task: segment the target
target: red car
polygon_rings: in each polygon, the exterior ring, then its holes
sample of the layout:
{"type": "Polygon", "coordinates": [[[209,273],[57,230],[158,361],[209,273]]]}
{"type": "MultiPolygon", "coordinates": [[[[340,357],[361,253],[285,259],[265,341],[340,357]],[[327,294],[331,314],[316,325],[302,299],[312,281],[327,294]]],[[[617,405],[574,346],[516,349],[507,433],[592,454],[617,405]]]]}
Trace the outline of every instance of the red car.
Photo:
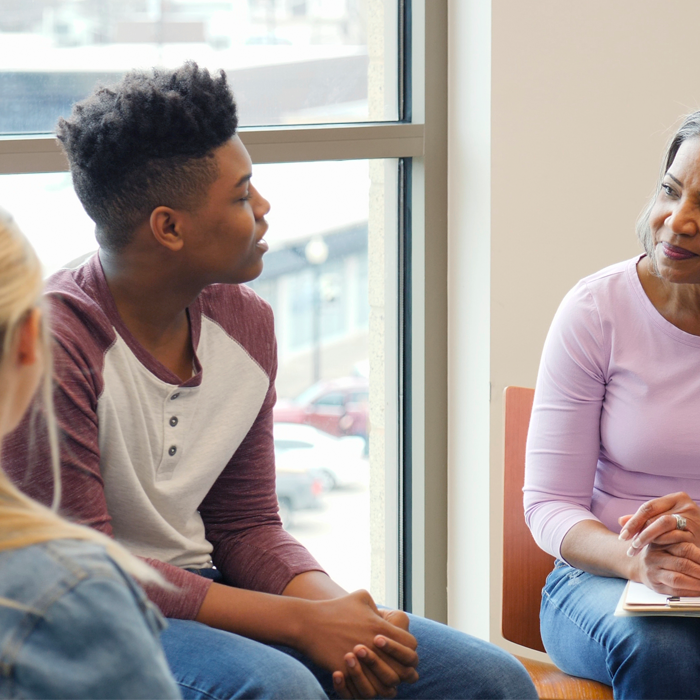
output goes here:
{"type": "Polygon", "coordinates": [[[369,385],[367,378],[351,376],[317,383],[304,391],[296,399],[290,400],[280,399],[274,409],[274,422],[301,423],[309,424],[334,436],[355,435],[361,436],[367,443],[368,435],[368,427],[369,403],[368,399],[369,385]]]}

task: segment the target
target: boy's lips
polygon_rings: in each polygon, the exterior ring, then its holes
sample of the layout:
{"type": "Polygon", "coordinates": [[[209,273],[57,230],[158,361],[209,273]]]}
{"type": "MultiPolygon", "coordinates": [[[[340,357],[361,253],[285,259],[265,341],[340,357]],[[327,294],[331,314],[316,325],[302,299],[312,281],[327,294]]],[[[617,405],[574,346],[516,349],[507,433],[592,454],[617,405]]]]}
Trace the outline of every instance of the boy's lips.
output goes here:
{"type": "Polygon", "coordinates": [[[268,230],[268,222],[264,219],[259,220],[257,224],[257,229],[259,236],[256,242],[256,246],[264,252],[266,252],[269,248],[268,243],[264,240],[264,236],[265,236],[268,230]]]}

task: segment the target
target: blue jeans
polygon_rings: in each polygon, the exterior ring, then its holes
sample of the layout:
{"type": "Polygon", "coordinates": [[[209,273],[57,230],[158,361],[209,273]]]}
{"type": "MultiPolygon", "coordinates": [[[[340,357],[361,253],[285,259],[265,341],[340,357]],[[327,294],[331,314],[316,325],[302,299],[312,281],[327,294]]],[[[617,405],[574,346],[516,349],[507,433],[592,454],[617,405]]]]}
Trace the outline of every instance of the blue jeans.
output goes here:
{"type": "MultiPolygon", "coordinates": [[[[169,663],[184,698],[227,700],[231,698],[336,698],[330,673],[318,667],[293,649],[265,645],[234,634],[214,629],[193,621],[169,620],[169,626],[162,635],[161,640],[169,663]]],[[[420,680],[413,685],[403,684],[398,687],[398,698],[538,698],[527,673],[515,658],[495,646],[424,618],[410,616],[410,630],[418,640],[420,680]]]]}
{"type": "Polygon", "coordinates": [[[614,617],[613,613],[626,583],[623,579],[601,577],[583,572],[558,560],[544,587],[540,617],[542,638],[549,655],[559,668],[569,674],[597,680],[612,686],[615,698],[700,698],[700,618],[660,617],[614,617]]]}

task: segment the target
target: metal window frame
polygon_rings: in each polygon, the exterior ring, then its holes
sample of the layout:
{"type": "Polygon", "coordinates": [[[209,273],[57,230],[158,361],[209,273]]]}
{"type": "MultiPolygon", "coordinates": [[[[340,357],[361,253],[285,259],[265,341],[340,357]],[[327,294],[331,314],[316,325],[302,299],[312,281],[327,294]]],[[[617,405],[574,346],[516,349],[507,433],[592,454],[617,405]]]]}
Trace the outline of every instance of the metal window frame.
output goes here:
{"type": "MultiPolygon", "coordinates": [[[[326,125],[297,127],[240,128],[238,132],[255,164],[343,160],[355,160],[422,156],[424,151],[423,135],[424,129],[423,124],[395,123],[344,125],[336,127],[326,125]]],[[[27,135],[23,136],[9,136],[0,138],[0,174],[38,173],[68,171],[68,165],[56,139],[51,135],[27,135]]]]}
{"type": "MultiPolygon", "coordinates": [[[[409,170],[410,188],[405,192],[403,218],[409,225],[401,260],[409,267],[403,270],[404,291],[400,294],[405,307],[399,315],[404,342],[403,357],[395,362],[400,384],[409,389],[402,392],[397,456],[401,456],[404,481],[399,528],[403,528],[405,548],[395,556],[406,565],[398,583],[404,592],[404,608],[440,621],[447,622],[447,99],[447,0],[400,0],[400,9],[410,21],[404,25],[406,42],[410,47],[411,70],[400,70],[401,90],[407,108],[399,113],[409,121],[372,124],[242,128],[239,132],[255,163],[278,163],[385,158],[399,158],[409,170]]],[[[0,175],[68,171],[68,165],[53,135],[24,135],[0,137],[0,175]]]]}

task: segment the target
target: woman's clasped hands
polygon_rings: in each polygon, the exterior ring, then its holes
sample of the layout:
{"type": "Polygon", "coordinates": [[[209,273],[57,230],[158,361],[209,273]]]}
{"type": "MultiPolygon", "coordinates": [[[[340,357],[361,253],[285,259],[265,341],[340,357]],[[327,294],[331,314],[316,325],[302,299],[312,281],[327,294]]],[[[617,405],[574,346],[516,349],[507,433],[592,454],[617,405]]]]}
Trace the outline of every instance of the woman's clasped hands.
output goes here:
{"type": "Polygon", "coordinates": [[[333,669],[334,690],[343,698],[371,698],[378,695],[390,698],[396,694],[396,686],[403,682],[412,683],[419,679],[416,669],[418,663],[417,642],[414,636],[408,631],[409,621],[405,613],[395,610],[378,610],[369,593],[361,590],[340,598],[313,602],[314,611],[309,622],[309,630],[314,629],[302,651],[322,666],[333,669]]]}
{"type": "Polygon", "coordinates": [[[700,507],[683,491],[647,501],[634,514],[623,516],[618,520],[622,528],[619,535],[620,540],[629,542],[628,556],[635,558],[639,580],[650,588],[660,593],[677,596],[700,596],[700,507]]]}

